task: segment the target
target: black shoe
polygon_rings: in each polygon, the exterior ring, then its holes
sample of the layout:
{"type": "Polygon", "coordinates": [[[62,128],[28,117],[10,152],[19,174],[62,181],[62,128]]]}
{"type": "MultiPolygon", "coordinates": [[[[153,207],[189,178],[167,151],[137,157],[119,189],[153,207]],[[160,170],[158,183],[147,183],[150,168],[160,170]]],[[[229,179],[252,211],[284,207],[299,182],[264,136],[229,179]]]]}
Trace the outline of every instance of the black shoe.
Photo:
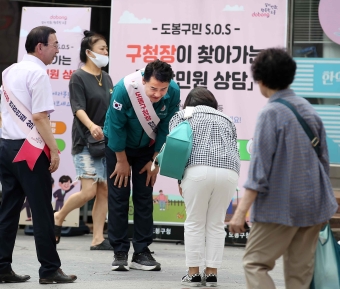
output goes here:
{"type": "Polygon", "coordinates": [[[147,251],[139,253],[138,254],[134,253],[132,259],[130,267],[131,269],[135,269],[149,271],[160,271],[161,269],[161,264],[157,262],[156,261],[152,256],[150,251],[148,249],[147,251]]]}
{"type": "Polygon", "coordinates": [[[128,254],[129,253],[120,251],[114,254],[114,260],[112,264],[112,271],[129,271],[128,260],[128,254]]]}
{"type": "Polygon", "coordinates": [[[112,247],[107,239],[106,238],[103,242],[97,245],[93,246],[90,247],[90,250],[113,250],[113,247],[112,247]]]}
{"type": "Polygon", "coordinates": [[[30,276],[28,275],[17,275],[12,269],[11,272],[7,273],[0,274],[0,283],[4,282],[7,283],[17,283],[24,282],[30,279],[30,276]]]}
{"type": "Polygon", "coordinates": [[[59,268],[56,272],[47,277],[43,278],[40,278],[39,281],[40,284],[45,284],[62,283],[70,283],[74,282],[77,278],[77,276],[73,275],[67,275],[59,268]]]}
{"type": "Polygon", "coordinates": [[[217,287],[217,277],[216,275],[211,273],[212,274],[206,274],[204,270],[203,274],[202,283],[203,286],[210,287],[217,287]]]}

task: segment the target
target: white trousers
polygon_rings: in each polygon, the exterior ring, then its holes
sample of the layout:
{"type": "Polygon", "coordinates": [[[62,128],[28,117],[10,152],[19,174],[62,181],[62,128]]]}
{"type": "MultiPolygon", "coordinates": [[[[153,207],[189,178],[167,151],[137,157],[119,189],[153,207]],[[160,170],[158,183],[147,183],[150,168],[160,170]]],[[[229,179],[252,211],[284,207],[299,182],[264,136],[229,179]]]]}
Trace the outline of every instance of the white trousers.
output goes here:
{"type": "Polygon", "coordinates": [[[184,200],[186,208],[186,220],[184,226],[185,231],[184,235],[185,239],[186,267],[193,267],[204,266],[214,268],[220,268],[222,262],[225,240],[225,219],[226,211],[235,192],[238,180],[238,174],[232,170],[201,165],[197,165],[186,168],[181,185],[184,200]]]}

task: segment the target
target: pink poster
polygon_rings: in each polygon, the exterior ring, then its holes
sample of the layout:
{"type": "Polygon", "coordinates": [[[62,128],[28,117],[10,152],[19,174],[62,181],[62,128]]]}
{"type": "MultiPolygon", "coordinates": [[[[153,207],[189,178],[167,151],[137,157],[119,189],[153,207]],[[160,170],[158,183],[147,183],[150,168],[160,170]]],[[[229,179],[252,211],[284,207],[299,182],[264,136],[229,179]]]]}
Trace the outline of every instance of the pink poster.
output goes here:
{"type": "MultiPolygon", "coordinates": [[[[52,204],[55,209],[55,198],[53,195],[57,196],[60,189],[68,191],[64,198],[64,202],[74,193],[79,191],[80,187],[79,183],[74,182],[76,177],[71,152],[71,134],[73,117],[70,105],[68,84],[73,71],[79,68],[80,64],[79,53],[80,45],[84,30],[89,30],[90,24],[91,12],[91,8],[57,8],[23,7],[19,42],[18,61],[22,60],[24,54],[26,54],[25,45],[26,37],[32,28],[39,26],[48,26],[56,30],[56,34],[59,44],[59,53],[55,58],[52,64],[47,66],[47,72],[50,77],[52,86],[55,110],[51,115],[51,127],[57,142],[59,150],[61,151],[59,169],[52,176],[54,180],[54,184],[52,190],[52,204]],[[61,176],[69,176],[72,181],[64,182],[59,182],[61,176]]],[[[64,221],[63,226],[79,226],[79,209],[71,212],[64,221]]],[[[20,224],[28,225],[32,223],[29,206],[25,206],[21,212],[20,220],[20,224]]]]}
{"type": "MultiPolygon", "coordinates": [[[[114,83],[118,82],[121,78],[137,69],[145,67],[148,62],[158,59],[168,62],[172,65],[174,72],[174,79],[181,88],[182,103],[191,89],[197,86],[207,87],[216,97],[219,103],[219,109],[231,117],[237,127],[239,148],[242,162],[238,188],[240,192],[235,192],[235,201],[237,195],[242,196],[244,190],[243,185],[246,180],[250,157],[251,145],[257,114],[266,101],[259,91],[250,74],[250,66],[254,58],[261,49],[272,47],[286,47],[287,13],[287,0],[260,1],[246,0],[241,1],[229,0],[201,1],[193,0],[151,1],[128,0],[113,0],[112,5],[110,45],[110,74],[114,83]]],[[[164,177],[158,176],[154,191],[155,204],[154,209],[154,217],[155,223],[182,223],[186,217],[183,202],[179,194],[176,180],[164,177]],[[160,189],[168,201],[167,213],[159,209],[157,203],[160,189]]]]}
{"type": "Polygon", "coordinates": [[[340,20],[339,16],[340,2],[337,0],[320,0],[318,14],[320,23],[325,34],[333,41],[338,44],[340,44],[340,20]]]}

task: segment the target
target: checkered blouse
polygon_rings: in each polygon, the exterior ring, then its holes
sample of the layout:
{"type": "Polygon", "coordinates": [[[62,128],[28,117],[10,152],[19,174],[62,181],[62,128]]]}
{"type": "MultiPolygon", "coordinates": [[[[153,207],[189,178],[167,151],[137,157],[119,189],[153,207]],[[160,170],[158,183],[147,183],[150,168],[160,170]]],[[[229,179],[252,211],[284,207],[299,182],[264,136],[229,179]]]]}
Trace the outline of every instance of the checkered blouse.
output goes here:
{"type": "MultiPolygon", "coordinates": [[[[239,152],[237,146],[237,138],[236,127],[230,118],[217,110],[207,106],[199,105],[201,106],[196,106],[192,116],[189,121],[193,131],[193,146],[191,155],[187,164],[187,166],[200,165],[204,165],[234,170],[235,172],[239,173],[240,169],[240,161],[239,152]]],[[[169,126],[169,132],[180,123],[184,121],[184,109],[175,114],[170,121],[169,126]]]]}

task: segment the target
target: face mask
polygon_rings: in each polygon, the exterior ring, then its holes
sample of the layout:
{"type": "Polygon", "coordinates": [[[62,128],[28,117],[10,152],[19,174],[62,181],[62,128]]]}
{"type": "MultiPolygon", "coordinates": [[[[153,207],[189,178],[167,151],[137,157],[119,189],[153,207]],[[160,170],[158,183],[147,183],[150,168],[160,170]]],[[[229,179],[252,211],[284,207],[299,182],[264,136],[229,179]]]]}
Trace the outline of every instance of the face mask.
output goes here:
{"type": "Polygon", "coordinates": [[[94,64],[99,68],[106,67],[109,62],[109,58],[108,56],[96,53],[90,50],[88,51],[90,51],[94,54],[96,58],[94,58],[88,55],[89,59],[91,59],[94,64]]]}

